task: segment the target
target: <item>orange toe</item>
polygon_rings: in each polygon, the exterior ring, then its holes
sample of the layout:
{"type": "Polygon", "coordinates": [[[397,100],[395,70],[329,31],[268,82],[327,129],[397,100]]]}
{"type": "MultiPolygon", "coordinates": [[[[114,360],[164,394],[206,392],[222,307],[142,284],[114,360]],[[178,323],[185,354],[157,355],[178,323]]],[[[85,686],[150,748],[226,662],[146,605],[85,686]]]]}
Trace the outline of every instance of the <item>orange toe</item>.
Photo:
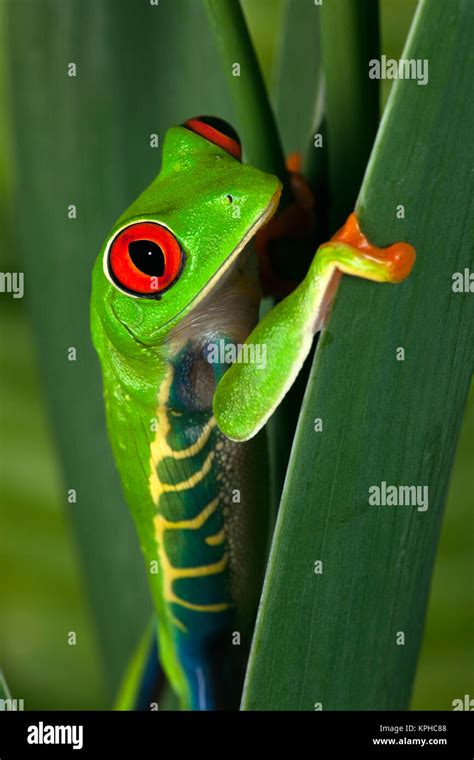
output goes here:
{"type": "Polygon", "coordinates": [[[416,255],[415,248],[407,243],[400,242],[392,245],[385,249],[383,249],[386,257],[390,262],[391,278],[392,282],[400,282],[407,278],[410,273],[414,263],[416,255]]]}
{"type": "Polygon", "coordinates": [[[390,280],[394,282],[399,282],[405,279],[409,274],[413,266],[415,260],[416,254],[415,248],[408,243],[400,242],[396,243],[384,248],[380,248],[372,244],[361,231],[358,219],[356,213],[352,212],[343,226],[333,235],[332,240],[344,243],[364,253],[370,258],[388,263],[390,273],[390,280]]]}

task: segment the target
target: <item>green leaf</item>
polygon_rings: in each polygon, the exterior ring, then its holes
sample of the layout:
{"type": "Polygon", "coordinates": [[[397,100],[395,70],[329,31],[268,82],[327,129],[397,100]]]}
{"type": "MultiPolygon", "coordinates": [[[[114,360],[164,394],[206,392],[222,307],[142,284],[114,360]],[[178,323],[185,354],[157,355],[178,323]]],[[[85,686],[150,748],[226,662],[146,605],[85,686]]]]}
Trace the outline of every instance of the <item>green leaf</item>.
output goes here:
{"type": "Polygon", "coordinates": [[[474,577],[474,557],[472,549],[472,540],[474,524],[473,504],[474,482],[474,384],[471,385],[452,471],[445,513],[435,565],[422,644],[413,691],[412,709],[451,710],[453,706],[453,699],[464,698],[465,694],[471,693],[474,671],[472,649],[474,638],[474,617],[472,613],[474,602],[474,586],[469,580],[474,577]]]}
{"type": "Polygon", "coordinates": [[[9,61],[13,135],[15,146],[16,211],[14,248],[22,253],[25,276],[25,299],[31,314],[41,375],[64,475],[64,507],[70,517],[80,553],[88,596],[97,627],[109,699],[115,692],[127,662],[148,621],[151,608],[144,567],[133,524],[124,503],[105,430],[100,371],[89,335],[90,271],[103,240],[114,221],[160,170],[160,152],[150,147],[150,134],[158,133],[161,142],[167,128],[199,113],[215,113],[232,121],[233,115],[215,50],[208,44],[209,32],[203,6],[193,0],[161,0],[158,6],[127,0],[44,0],[7,3],[6,55],[9,61]],[[67,489],[77,490],[77,504],[67,503],[67,489]],[[68,219],[68,206],[76,205],[77,219],[68,219]],[[68,361],[68,347],[76,348],[77,361],[68,361]],[[77,76],[68,76],[68,63],[76,63],[77,76]]]}
{"type": "Polygon", "coordinates": [[[272,100],[286,155],[297,151],[305,158],[313,131],[320,123],[322,116],[322,79],[320,37],[320,8],[312,3],[302,3],[298,0],[284,0],[282,27],[278,56],[275,64],[272,89],[273,95],[272,100]],[[303,49],[305,54],[300,54],[303,49]]]}
{"type": "Polygon", "coordinates": [[[3,673],[0,669],[0,699],[3,700],[11,699],[11,695],[5,678],[3,673]]]}
{"type": "Polygon", "coordinates": [[[246,160],[261,169],[275,174],[284,180],[286,173],[285,164],[278,133],[258,61],[249,34],[239,0],[203,0],[219,51],[222,68],[226,78],[228,92],[235,109],[246,160]]]}
{"type": "Polygon", "coordinates": [[[353,208],[375,136],[379,117],[379,82],[368,77],[368,62],[378,56],[378,3],[372,0],[326,0],[318,8],[321,14],[321,31],[322,61],[325,85],[325,116],[328,134],[328,163],[330,202],[330,227],[332,231],[339,227],[353,208]]]}
{"type": "Polygon", "coordinates": [[[244,709],[313,709],[316,703],[327,709],[402,709],[408,706],[421,638],[430,581],[448,482],[473,366],[473,295],[452,291],[452,275],[472,265],[474,183],[470,159],[474,149],[473,118],[474,8],[470,0],[427,0],[419,6],[403,57],[429,60],[429,85],[423,87],[413,80],[398,80],[392,91],[357,203],[363,231],[379,246],[406,239],[417,247],[417,261],[410,279],[400,286],[383,286],[343,277],[329,325],[321,338],[300,417],[269,562],[243,698],[244,709]],[[369,487],[382,484],[428,486],[429,508],[425,513],[409,506],[369,506],[369,487]],[[314,432],[315,417],[323,420],[323,432],[314,432]],[[405,361],[395,360],[398,347],[405,349],[405,361]],[[396,218],[399,204],[405,207],[405,219],[396,218]],[[322,574],[314,573],[316,561],[322,561],[322,574]],[[396,645],[399,632],[404,633],[404,645],[396,645]]]}
{"type": "Polygon", "coordinates": [[[114,705],[114,709],[124,711],[133,710],[136,702],[136,697],[139,690],[144,671],[146,667],[151,647],[153,642],[153,638],[156,634],[154,621],[152,620],[141,639],[128,664],[114,705]]]}

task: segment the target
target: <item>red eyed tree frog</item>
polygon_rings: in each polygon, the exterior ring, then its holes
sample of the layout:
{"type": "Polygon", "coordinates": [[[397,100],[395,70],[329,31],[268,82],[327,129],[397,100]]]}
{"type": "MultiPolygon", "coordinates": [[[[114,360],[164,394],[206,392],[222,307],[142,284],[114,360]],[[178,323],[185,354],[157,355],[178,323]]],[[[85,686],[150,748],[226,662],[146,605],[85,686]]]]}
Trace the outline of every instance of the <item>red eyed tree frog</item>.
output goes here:
{"type": "Polygon", "coordinates": [[[380,250],[363,236],[354,213],[330,241],[320,246],[304,280],[258,322],[260,295],[253,240],[277,209],[282,188],[279,179],[242,162],[239,139],[229,124],[212,117],[197,117],[167,131],[160,174],[118,220],[106,240],[94,267],[91,317],[93,341],[102,365],[107,427],[126,499],[133,515],[148,574],[156,615],[156,632],[160,664],[183,709],[238,708],[246,658],[262,580],[270,522],[266,481],[267,463],[265,440],[259,433],[292,384],[325,317],[341,272],[379,282],[400,282],[411,272],[415,249],[402,242],[380,250]]]}

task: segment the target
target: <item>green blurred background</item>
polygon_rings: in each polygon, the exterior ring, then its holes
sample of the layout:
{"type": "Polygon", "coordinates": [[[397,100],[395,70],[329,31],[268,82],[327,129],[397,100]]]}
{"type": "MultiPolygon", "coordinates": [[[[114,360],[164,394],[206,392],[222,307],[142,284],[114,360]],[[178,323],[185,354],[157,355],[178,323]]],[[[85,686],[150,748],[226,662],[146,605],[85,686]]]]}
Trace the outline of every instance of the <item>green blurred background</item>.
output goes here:
{"type": "MultiPolygon", "coordinates": [[[[27,301],[4,296],[0,298],[0,463],[0,660],[14,697],[23,698],[27,709],[97,709],[108,705],[98,646],[91,613],[86,600],[78,553],[74,543],[68,512],[80,506],[65,504],[65,485],[42,392],[47,373],[39,374],[37,349],[27,301]],[[67,646],[68,631],[77,632],[77,646],[67,646]]],[[[471,392],[455,463],[434,575],[424,639],[411,707],[418,709],[450,709],[452,700],[473,691],[473,648],[474,560],[472,551],[474,491],[474,398],[471,392]]],[[[4,44],[0,46],[0,101],[7,118],[0,119],[0,270],[18,271],[15,230],[12,215],[14,171],[11,143],[7,80],[8,62],[3,58],[4,44]]],[[[267,82],[271,81],[273,60],[281,17],[281,3],[277,0],[244,0],[244,9],[267,82]]],[[[381,0],[382,52],[391,57],[399,57],[416,4],[414,0],[381,0]]],[[[0,31],[5,34],[3,19],[7,0],[0,5],[0,31]]],[[[383,101],[387,98],[390,82],[383,82],[383,101]]]]}

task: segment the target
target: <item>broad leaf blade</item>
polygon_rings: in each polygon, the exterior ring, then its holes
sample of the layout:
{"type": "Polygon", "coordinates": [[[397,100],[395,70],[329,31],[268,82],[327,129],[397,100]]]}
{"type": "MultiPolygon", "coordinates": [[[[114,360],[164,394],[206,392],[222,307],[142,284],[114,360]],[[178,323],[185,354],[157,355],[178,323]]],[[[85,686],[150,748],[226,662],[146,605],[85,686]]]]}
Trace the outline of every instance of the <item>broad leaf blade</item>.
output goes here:
{"type": "Polygon", "coordinates": [[[379,116],[379,82],[368,77],[368,65],[370,60],[378,55],[378,3],[373,0],[325,0],[319,8],[321,15],[321,41],[325,88],[325,117],[327,125],[327,159],[329,179],[331,229],[339,227],[353,208],[376,132],[379,116]]]}
{"type": "Polygon", "coordinates": [[[305,157],[313,130],[321,123],[322,111],[320,28],[320,8],[312,3],[302,3],[297,0],[284,0],[283,15],[279,49],[274,71],[272,92],[273,96],[272,101],[286,155],[296,152],[305,157]],[[305,55],[300,54],[304,49],[305,55]]]}
{"type": "Polygon", "coordinates": [[[166,128],[199,113],[214,113],[232,121],[232,112],[224,87],[215,51],[208,43],[209,33],[203,5],[192,0],[161,0],[158,6],[126,0],[43,0],[7,4],[7,54],[10,60],[13,133],[16,149],[16,244],[24,255],[26,300],[31,313],[42,376],[64,474],[64,506],[69,512],[81,555],[89,598],[97,625],[109,695],[113,695],[130,654],[149,620],[150,604],[144,569],[133,524],[125,506],[106,435],[99,364],[92,348],[89,331],[90,280],[93,263],[104,238],[117,217],[160,171],[160,151],[150,147],[150,136],[157,133],[161,144],[166,128]],[[67,489],[77,490],[77,504],[67,504],[67,489]],[[68,63],[77,65],[77,77],[68,77],[68,63]],[[78,218],[68,219],[68,206],[75,204],[78,218]],[[77,349],[77,361],[68,361],[68,347],[77,349]]]}
{"type": "Polygon", "coordinates": [[[413,81],[399,81],[392,92],[358,202],[363,230],[380,246],[401,239],[415,244],[419,256],[410,280],[399,286],[381,286],[344,278],[329,325],[321,339],[299,422],[270,559],[243,698],[244,709],[314,709],[315,703],[325,709],[400,709],[408,706],[423,625],[428,591],[448,481],[473,366],[472,295],[452,292],[452,275],[471,265],[474,231],[472,166],[474,139],[472,131],[474,6],[467,0],[454,0],[450,4],[429,0],[420,6],[403,58],[430,59],[430,84],[424,87],[413,81]],[[369,487],[380,483],[428,486],[430,507],[423,513],[415,507],[369,506],[369,487]],[[314,418],[323,419],[323,433],[314,432],[314,418]],[[396,219],[398,204],[405,205],[405,219],[396,219]],[[396,361],[397,347],[405,348],[405,361],[396,361]],[[314,573],[316,561],[323,561],[322,574],[314,573]]]}

